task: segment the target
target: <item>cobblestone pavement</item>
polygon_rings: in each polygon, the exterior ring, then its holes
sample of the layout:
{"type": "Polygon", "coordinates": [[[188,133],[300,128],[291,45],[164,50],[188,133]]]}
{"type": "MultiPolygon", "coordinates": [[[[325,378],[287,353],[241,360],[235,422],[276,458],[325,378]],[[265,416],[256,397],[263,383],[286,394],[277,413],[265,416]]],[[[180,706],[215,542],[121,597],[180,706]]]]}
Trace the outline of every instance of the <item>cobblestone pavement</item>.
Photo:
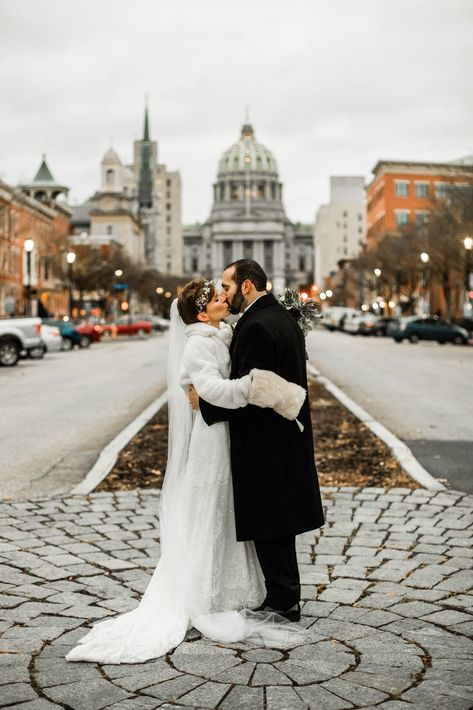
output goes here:
{"type": "Polygon", "coordinates": [[[320,535],[312,533],[299,536],[298,550],[303,584],[304,624],[309,628],[306,644],[284,652],[242,644],[224,645],[209,642],[192,630],[183,644],[166,657],[138,665],[101,665],[65,662],[64,655],[94,621],[134,608],[159,555],[156,491],[96,494],[0,503],[0,706],[40,710],[49,708],[100,709],[205,708],[263,710],[338,710],[356,708],[465,710],[473,705],[473,603],[472,496],[450,491],[437,493],[422,490],[367,488],[325,488],[324,493],[328,522],[320,535]]]}

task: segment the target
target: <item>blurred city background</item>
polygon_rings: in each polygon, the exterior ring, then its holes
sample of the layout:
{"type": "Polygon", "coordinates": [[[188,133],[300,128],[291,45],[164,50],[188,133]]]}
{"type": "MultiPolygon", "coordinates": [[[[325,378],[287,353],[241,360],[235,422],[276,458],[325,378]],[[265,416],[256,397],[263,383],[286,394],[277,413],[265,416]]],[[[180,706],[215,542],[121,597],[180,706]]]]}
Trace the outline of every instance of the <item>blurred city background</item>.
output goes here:
{"type": "Polygon", "coordinates": [[[155,3],[148,1],[67,4],[52,0],[43,3],[0,1],[2,104],[0,143],[0,348],[2,405],[12,413],[3,421],[4,470],[18,473],[13,492],[56,490],[80,481],[104,444],[163,390],[169,307],[181,286],[196,275],[218,279],[227,263],[240,258],[256,258],[268,274],[268,288],[278,295],[288,287],[319,303],[325,317],[308,339],[311,361],[407,442],[432,473],[467,487],[473,444],[471,417],[471,336],[473,328],[473,141],[471,127],[471,3],[459,0],[439,9],[424,1],[380,5],[372,0],[323,2],[201,2],[155,3]]]}

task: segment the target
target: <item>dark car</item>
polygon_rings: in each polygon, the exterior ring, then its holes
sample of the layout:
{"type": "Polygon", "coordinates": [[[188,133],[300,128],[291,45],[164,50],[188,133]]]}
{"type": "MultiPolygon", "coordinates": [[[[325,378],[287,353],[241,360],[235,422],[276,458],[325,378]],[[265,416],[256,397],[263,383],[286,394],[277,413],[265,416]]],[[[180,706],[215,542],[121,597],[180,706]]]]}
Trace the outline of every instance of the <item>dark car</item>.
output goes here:
{"type": "Polygon", "coordinates": [[[412,316],[399,319],[397,326],[391,330],[391,334],[395,341],[399,343],[406,339],[413,343],[423,340],[432,340],[442,344],[449,342],[466,345],[469,337],[467,330],[450,322],[436,316],[412,316]]]}

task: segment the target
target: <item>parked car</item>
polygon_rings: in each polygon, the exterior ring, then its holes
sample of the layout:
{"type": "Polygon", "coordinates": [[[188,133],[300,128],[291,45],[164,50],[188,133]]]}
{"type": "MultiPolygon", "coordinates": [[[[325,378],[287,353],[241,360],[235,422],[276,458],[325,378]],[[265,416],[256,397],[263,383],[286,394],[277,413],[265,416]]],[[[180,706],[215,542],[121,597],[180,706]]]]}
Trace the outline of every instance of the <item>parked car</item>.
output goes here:
{"type": "Polygon", "coordinates": [[[160,316],[153,314],[143,314],[145,315],[134,316],[137,318],[151,323],[153,331],[158,332],[163,332],[167,330],[170,325],[170,321],[160,316]]]}
{"type": "Polygon", "coordinates": [[[443,344],[447,342],[466,345],[468,342],[469,335],[467,330],[450,322],[436,316],[413,316],[399,319],[398,327],[392,331],[392,336],[396,342],[401,342],[406,339],[413,343],[423,340],[433,340],[443,344]]]}
{"type": "Polygon", "coordinates": [[[41,358],[44,354],[41,337],[41,319],[37,317],[14,318],[0,319],[0,365],[5,366],[12,366],[16,365],[22,353],[29,355],[36,352],[41,352],[41,358]]]}
{"type": "Polygon", "coordinates": [[[47,325],[43,323],[41,329],[41,337],[43,342],[43,346],[44,352],[60,352],[63,348],[63,340],[59,327],[47,325]]]}
{"type": "Polygon", "coordinates": [[[151,322],[140,319],[130,319],[127,315],[116,319],[115,323],[104,325],[104,332],[112,334],[115,329],[117,335],[135,335],[142,336],[151,334],[152,330],[151,322]]]}
{"type": "Polygon", "coordinates": [[[343,330],[353,335],[361,334],[359,335],[370,335],[379,317],[375,315],[366,313],[360,316],[354,316],[345,320],[343,330]]]}
{"type": "Polygon", "coordinates": [[[91,323],[87,321],[81,321],[79,322],[73,322],[73,324],[76,329],[80,334],[82,336],[81,341],[81,347],[87,347],[93,342],[98,342],[100,341],[104,331],[103,325],[91,323]]]}
{"type": "Polygon", "coordinates": [[[399,319],[393,316],[381,316],[378,317],[369,333],[370,334],[378,336],[386,336],[391,334],[389,330],[395,327],[399,319]]]}
{"type": "Polygon", "coordinates": [[[44,319],[42,323],[59,328],[63,341],[63,350],[68,351],[72,350],[75,346],[80,347],[88,347],[90,344],[90,339],[84,340],[83,336],[82,336],[71,322],[58,319],[44,319]]]}
{"type": "Polygon", "coordinates": [[[360,315],[362,313],[354,308],[342,306],[332,306],[323,312],[322,324],[330,331],[334,331],[338,329],[342,318],[346,316],[360,315]]]}
{"type": "Polygon", "coordinates": [[[358,319],[363,317],[364,313],[355,309],[351,309],[350,311],[343,314],[340,319],[338,325],[338,330],[345,332],[351,332],[348,330],[350,322],[354,319],[358,319]]]}

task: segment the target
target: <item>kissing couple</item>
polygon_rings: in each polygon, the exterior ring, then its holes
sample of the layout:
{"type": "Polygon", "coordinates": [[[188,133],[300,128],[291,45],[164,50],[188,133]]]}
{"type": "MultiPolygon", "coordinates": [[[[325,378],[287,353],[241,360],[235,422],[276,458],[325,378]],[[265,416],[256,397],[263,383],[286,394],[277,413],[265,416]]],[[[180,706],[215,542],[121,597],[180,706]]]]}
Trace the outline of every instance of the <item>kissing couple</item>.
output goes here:
{"type": "Polygon", "coordinates": [[[266,288],[267,276],[256,261],[244,259],[229,264],[222,273],[220,295],[212,282],[198,278],[188,283],[172,305],[168,365],[169,451],[160,509],[161,557],[137,609],[96,624],[65,657],[70,661],[88,661],[112,664],[141,662],[164,655],[183,641],[189,628],[194,627],[206,637],[222,644],[246,641],[277,647],[290,647],[304,642],[304,627],[294,623],[300,620],[300,580],[296,552],[296,535],[321,527],[324,520],[315,464],[307,380],[304,336],[297,322],[266,288]],[[222,320],[231,313],[242,313],[234,330],[222,320]]]}

